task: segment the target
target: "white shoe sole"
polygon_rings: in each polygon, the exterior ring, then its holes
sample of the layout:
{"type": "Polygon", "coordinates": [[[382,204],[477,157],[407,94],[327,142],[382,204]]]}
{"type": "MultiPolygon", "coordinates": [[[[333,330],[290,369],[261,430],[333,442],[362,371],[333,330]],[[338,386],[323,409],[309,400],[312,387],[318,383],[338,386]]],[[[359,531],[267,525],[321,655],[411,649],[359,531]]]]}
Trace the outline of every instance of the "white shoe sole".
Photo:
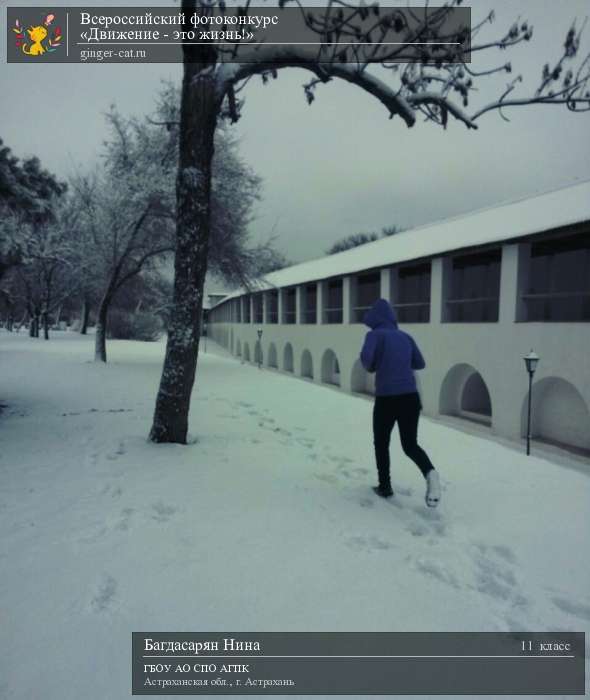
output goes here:
{"type": "Polygon", "coordinates": [[[426,505],[431,508],[435,508],[439,505],[441,498],[441,493],[439,476],[437,472],[432,472],[432,477],[427,479],[427,489],[425,497],[426,505]]]}

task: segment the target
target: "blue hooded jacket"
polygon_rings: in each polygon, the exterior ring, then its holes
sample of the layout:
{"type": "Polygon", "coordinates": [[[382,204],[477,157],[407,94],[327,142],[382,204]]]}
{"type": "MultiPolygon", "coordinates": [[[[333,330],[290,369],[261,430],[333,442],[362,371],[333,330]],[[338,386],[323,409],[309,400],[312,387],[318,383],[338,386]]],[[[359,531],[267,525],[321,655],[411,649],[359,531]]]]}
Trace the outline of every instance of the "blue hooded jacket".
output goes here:
{"type": "Polygon", "coordinates": [[[413,370],[423,369],[425,365],[424,359],[417,345],[410,335],[398,329],[397,320],[393,309],[387,300],[379,298],[364,315],[364,323],[372,329],[367,333],[360,356],[361,361],[367,372],[376,372],[375,394],[379,396],[404,394],[416,392],[417,388],[413,370]]]}

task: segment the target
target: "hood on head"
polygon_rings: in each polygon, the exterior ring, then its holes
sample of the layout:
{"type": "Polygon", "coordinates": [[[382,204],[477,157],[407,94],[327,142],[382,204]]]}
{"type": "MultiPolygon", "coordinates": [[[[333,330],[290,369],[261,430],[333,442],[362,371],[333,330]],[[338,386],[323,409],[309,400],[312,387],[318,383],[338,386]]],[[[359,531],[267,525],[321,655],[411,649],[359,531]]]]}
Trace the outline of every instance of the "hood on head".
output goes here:
{"type": "Polygon", "coordinates": [[[380,326],[388,326],[397,328],[397,319],[394,310],[388,301],[382,298],[377,300],[365,314],[363,320],[365,325],[366,325],[372,329],[374,329],[380,326]]]}

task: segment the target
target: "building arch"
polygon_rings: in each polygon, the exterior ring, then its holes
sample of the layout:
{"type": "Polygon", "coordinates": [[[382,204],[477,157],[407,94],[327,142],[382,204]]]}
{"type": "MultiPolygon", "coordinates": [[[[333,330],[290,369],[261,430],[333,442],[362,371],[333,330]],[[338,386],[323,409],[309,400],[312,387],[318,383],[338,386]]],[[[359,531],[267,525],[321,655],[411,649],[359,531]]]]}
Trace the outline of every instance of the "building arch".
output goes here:
{"type": "Polygon", "coordinates": [[[247,342],[244,342],[243,349],[243,357],[244,361],[249,362],[250,362],[250,351],[249,346],[247,342]]]}
{"type": "Polygon", "coordinates": [[[332,349],[327,349],[322,356],[321,365],[321,382],[337,386],[341,386],[341,377],[340,368],[336,354],[332,349]]]}
{"type": "MultiPolygon", "coordinates": [[[[576,387],[567,380],[557,377],[546,377],[534,383],[532,393],[531,432],[533,437],[549,443],[568,448],[574,448],[584,450],[590,450],[590,413],[588,405],[576,387]]],[[[527,430],[528,402],[528,390],[523,401],[521,413],[521,436],[525,437],[527,430]]]]}
{"type": "Polygon", "coordinates": [[[300,376],[305,378],[314,379],[313,366],[313,361],[311,353],[308,349],[305,349],[302,354],[301,359],[301,369],[300,376]]]}
{"type": "Polygon", "coordinates": [[[236,355],[237,357],[241,357],[242,352],[241,343],[240,339],[237,339],[236,344],[236,355]]]}
{"type": "Polygon", "coordinates": [[[447,373],[441,387],[439,399],[439,410],[440,414],[452,415],[471,420],[491,426],[492,416],[492,406],[489,389],[481,374],[472,365],[461,363],[452,367],[447,373]]]}
{"type": "Polygon", "coordinates": [[[357,358],[352,368],[351,375],[351,390],[354,392],[361,393],[373,396],[375,392],[375,374],[367,372],[362,365],[360,358],[357,358]]]}
{"type": "Polygon", "coordinates": [[[272,368],[278,368],[277,351],[275,343],[271,342],[268,349],[268,353],[267,358],[268,366],[272,368]]]}
{"type": "Polygon", "coordinates": [[[294,370],[294,357],[293,348],[291,343],[286,343],[283,353],[283,370],[292,373],[294,370]]]}

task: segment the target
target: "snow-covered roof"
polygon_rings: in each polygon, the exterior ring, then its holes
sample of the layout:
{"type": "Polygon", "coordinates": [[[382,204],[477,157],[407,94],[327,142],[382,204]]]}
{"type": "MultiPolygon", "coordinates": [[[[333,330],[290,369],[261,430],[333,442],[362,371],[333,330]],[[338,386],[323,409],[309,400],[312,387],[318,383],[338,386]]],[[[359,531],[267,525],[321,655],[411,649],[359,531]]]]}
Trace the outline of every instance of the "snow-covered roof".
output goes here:
{"type": "Polygon", "coordinates": [[[205,294],[205,298],[203,302],[203,309],[208,310],[214,307],[220,303],[228,296],[228,292],[210,292],[205,294]]]}
{"type": "MultiPolygon", "coordinates": [[[[286,287],[432,256],[456,250],[509,240],[590,220],[590,180],[535,196],[490,207],[444,220],[431,223],[409,230],[336,254],[300,263],[268,274],[259,282],[258,289],[262,290],[278,287],[286,287]]],[[[222,302],[245,293],[247,289],[241,288],[228,295],[222,302]]]]}

